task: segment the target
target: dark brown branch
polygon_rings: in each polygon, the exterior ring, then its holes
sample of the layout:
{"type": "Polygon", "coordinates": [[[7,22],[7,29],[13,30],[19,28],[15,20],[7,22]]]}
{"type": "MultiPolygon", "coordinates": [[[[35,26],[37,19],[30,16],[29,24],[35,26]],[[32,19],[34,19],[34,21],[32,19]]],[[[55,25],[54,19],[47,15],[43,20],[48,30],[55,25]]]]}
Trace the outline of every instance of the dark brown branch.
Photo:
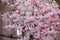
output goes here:
{"type": "Polygon", "coordinates": [[[17,36],[15,37],[12,35],[7,35],[9,36],[2,34],[0,34],[1,37],[5,37],[13,39],[19,39],[21,38],[17,36]]]}

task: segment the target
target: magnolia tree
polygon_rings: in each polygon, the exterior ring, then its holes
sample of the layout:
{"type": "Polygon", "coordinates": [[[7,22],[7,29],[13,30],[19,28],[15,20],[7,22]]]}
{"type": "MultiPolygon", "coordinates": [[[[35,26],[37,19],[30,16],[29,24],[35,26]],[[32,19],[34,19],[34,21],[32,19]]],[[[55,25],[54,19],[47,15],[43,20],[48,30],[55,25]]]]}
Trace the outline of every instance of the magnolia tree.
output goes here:
{"type": "Polygon", "coordinates": [[[1,0],[3,4],[4,3],[8,3],[6,4],[9,5],[9,9],[4,13],[0,16],[2,16],[2,19],[4,23],[3,30],[6,30],[4,31],[9,30],[9,31],[12,30],[17,30],[17,36],[21,37],[20,38],[20,40],[55,40],[56,34],[59,33],[60,29],[60,10],[58,5],[55,0],[12,0],[14,1],[11,0],[1,0]],[[12,2],[10,3],[9,1],[10,1],[12,2]]]}

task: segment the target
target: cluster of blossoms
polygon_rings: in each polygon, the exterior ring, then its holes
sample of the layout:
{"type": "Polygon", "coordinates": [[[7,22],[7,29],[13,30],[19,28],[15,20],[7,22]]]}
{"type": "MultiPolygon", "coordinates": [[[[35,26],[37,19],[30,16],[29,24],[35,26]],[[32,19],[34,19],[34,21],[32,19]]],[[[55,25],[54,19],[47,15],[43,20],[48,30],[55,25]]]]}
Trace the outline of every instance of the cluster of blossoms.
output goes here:
{"type": "MultiPolygon", "coordinates": [[[[3,29],[6,30],[14,30],[14,29],[18,30],[17,33],[20,38],[20,40],[54,40],[56,36],[56,35],[60,30],[60,11],[58,7],[59,7],[55,0],[14,0],[12,3],[11,2],[9,7],[10,9],[2,15],[2,18],[4,22],[4,26],[3,29]],[[18,32],[19,32],[19,33],[18,34],[18,32]]],[[[2,0],[2,2],[9,2],[9,0],[2,0]]]]}

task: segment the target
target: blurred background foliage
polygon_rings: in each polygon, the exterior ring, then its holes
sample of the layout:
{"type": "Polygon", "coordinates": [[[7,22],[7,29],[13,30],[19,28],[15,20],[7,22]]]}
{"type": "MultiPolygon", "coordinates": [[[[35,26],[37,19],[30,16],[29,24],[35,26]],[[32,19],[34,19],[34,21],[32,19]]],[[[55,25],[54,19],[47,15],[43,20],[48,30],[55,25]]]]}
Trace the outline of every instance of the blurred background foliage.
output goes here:
{"type": "Polygon", "coordinates": [[[60,6],[60,0],[56,0],[56,1],[60,6]]]}
{"type": "Polygon", "coordinates": [[[6,3],[2,3],[2,1],[0,0],[0,13],[3,13],[5,11],[7,3],[6,5],[6,3]]]}

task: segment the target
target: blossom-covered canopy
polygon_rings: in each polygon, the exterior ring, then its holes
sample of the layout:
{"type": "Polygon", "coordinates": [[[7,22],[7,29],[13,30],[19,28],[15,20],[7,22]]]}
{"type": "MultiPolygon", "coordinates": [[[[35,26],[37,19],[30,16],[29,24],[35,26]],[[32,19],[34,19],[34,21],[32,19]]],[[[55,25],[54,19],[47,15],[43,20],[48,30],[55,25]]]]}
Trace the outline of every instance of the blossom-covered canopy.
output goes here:
{"type": "Polygon", "coordinates": [[[8,6],[9,4],[9,9],[3,14],[1,15],[4,22],[4,26],[3,29],[6,30],[15,30],[13,29],[19,30],[19,34],[17,30],[17,34],[21,39],[19,40],[54,40],[56,36],[56,35],[60,30],[60,11],[59,6],[56,2],[55,0],[14,0],[14,1],[10,3],[9,0],[2,0],[3,4],[5,1],[5,3],[9,3],[8,6]]]}

